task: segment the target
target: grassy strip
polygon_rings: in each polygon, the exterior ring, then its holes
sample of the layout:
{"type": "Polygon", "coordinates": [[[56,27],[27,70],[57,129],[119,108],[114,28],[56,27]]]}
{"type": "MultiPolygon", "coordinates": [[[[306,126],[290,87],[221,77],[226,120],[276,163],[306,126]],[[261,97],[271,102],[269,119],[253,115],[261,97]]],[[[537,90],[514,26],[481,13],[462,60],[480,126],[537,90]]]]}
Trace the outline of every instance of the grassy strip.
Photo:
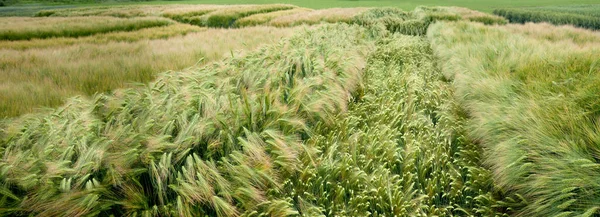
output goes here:
{"type": "Polygon", "coordinates": [[[505,24],[506,20],[500,17],[473,11],[465,8],[451,7],[419,7],[409,13],[396,8],[373,8],[354,16],[353,19],[347,22],[360,24],[364,26],[370,26],[383,25],[388,31],[417,36],[425,35],[429,26],[433,23],[439,21],[451,21],[466,20],[488,24],[505,24]]]}
{"type": "Polygon", "coordinates": [[[184,36],[191,33],[204,31],[206,28],[199,27],[187,24],[172,24],[172,25],[157,27],[147,28],[135,31],[127,32],[114,32],[103,34],[98,34],[91,36],[76,38],[61,38],[41,39],[37,39],[13,41],[0,41],[0,45],[3,49],[24,50],[38,48],[62,47],[85,43],[92,44],[107,44],[113,42],[126,42],[130,43],[143,40],[164,39],[179,36],[184,36]]]}
{"type": "MultiPolygon", "coordinates": [[[[525,216],[594,216],[599,214],[600,188],[597,178],[600,174],[599,153],[600,126],[598,120],[600,116],[600,104],[596,99],[600,92],[600,68],[597,63],[600,58],[600,45],[595,37],[582,48],[573,42],[567,34],[563,39],[550,43],[545,39],[520,34],[515,27],[489,27],[466,23],[440,23],[431,27],[429,36],[444,65],[446,76],[454,79],[458,99],[467,108],[472,119],[470,124],[471,136],[481,142],[486,154],[486,163],[491,166],[496,182],[506,190],[514,191],[523,196],[526,206],[515,214],[525,216]]],[[[521,26],[525,33],[530,26],[521,26]]]]}
{"type": "Polygon", "coordinates": [[[475,215],[490,216],[501,216],[503,211],[496,199],[497,195],[490,171],[480,166],[480,148],[463,137],[464,119],[453,102],[451,85],[443,81],[429,44],[424,38],[412,36],[394,35],[379,42],[377,49],[370,57],[365,74],[364,86],[355,104],[351,105],[348,112],[337,117],[333,126],[319,125],[315,131],[315,135],[305,143],[315,151],[310,155],[303,156],[304,165],[298,177],[292,177],[288,182],[289,189],[294,189],[294,196],[327,216],[467,216],[475,215]]]}
{"type": "Polygon", "coordinates": [[[0,7],[0,17],[24,16],[31,17],[35,16],[39,11],[44,10],[60,9],[76,7],[75,5],[53,5],[55,6],[49,5],[44,6],[42,5],[26,5],[24,6],[16,6],[4,7],[0,7]]]}
{"type": "Polygon", "coordinates": [[[89,17],[67,18],[31,18],[12,17],[0,19],[0,40],[21,40],[40,39],[58,37],[80,37],[103,33],[119,31],[132,31],[151,27],[166,26],[174,23],[168,19],[160,18],[143,18],[125,19],[109,17],[89,17]]]}
{"type": "Polygon", "coordinates": [[[384,25],[388,31],[411,35],[424,35],[429,25],[434,22],[441,20],[448,20],[453,21],[462,20],[466,20],[488,24],[506,24],[507,22],[504,18],[470,10],[465,8],[453,7],[419,7],[409,13],[396,8],[338,8],[318,10],[305,13],[295,13],[290,15],[273,18],[267,25],[279,27],[285,27],[308,24],[311,25],[321,23],[333,23],[340,22],[352,24],[355,23],[365,26],[384,25]]]}
{"type": "Polygon", "coordinates": [[[589,46],[593,46],[600,41],[600,32],[596,31],[590,31],[585,29],[568,26],[557,26],[546,23],[528,23],[523,25],[517,24],[506,25],[505,28],[509,31],[518,34],[524,35],[543,41],[547,41],[553,43],[571,43],[574,45],[584,47],[589,46]]]}
{"type": "Polygon", "coordinates": [[[252,26],[261,25],[265,24],[278,17],[285,16],[302,13],[306,13],[312,11],[312,9],[304,8],[294,8],[294,9],[275,11],[273,12],[257,14],[245,17],[236,21],[235,26],[241,27],[248,26],[252,26]]]}
{"type": "Polygon", "coordinates": [[[124,6],[104,6],[82,7],[64,9],[44,10],[39,11],[36,15],[41,17],[50,16],[68,17],[73,16],[108,16],[129,18],[134,17],[152,16],[171,15],[175,15],[193,13],[200,11],[213,10],[222,8],[231,7],[226,5],[126,5],[124,6]]]}
{"type": "Polygon", "coordinates": [[[589,5],[580,5],[558,6],[552,6],[536,7],[532,7],[526,8],[527,10],[544,11],[552,12],[565,13],[590,16],[596,17],[600,17],[600,4],[591,4],[589,5]]]}
{"type": "Polygon", "coordinates": [[[241,18],[257,14],[267,13],[277,11],[292,9],[296,7],[292,5],[276,4],[270,5],[244,5],[236,7],[229,7],[215,10],[211,11],[205,11],[202,13],[197,15],[195,14],[187,14],[188,16],[174,17],[172,18],[178,21],[195,25],[209,27],[226,28],[235,27],[235,21],[241,18]]]}
{"type": "Polygon", "coordinates": [[[332,123],[334,115],[344,111],[351,96],[359,87],[362,72],[360,68],[373,45],[371,35],[359,26],[333,25],[298,34],[283,43],[267,47],[243,57],[188,72],[164,74],[155,82],[141,89],[122,91],[115,96],[100,96],[92,101],[74,99],[50,115],[35,115],[21,119],[1,128],[0,145],[2,152],[0,177],[2,189],[1,211],[6,215],[21,216],[37,215],[48,216],[103,215],[218,216],[259,215],[280,216],[298,214],[304,208],[283,193],[281,180],[294,174],[299,163],[296,158],[305,151],[301,140],[310,136],[311,128],[317,123],[332,123]]]}
{"type": "MultiPolygon", "coordinates": [[[[0,49],[0,78],[0,113],[0,117],[12,117],[32,112],[41,107],[56,107],[61,105],[66,99],[76,95],[85,95],[90,96],[99,92],[109,92],[117,88],[132,87],[131,83],[144,83],[152,81],[158,73],[170,70],[177,70],[204,63],[222,59],[235,53],[240,49],[252,49],[266,43],[273,43],[292,33],[295,29],[280,29],[272,27],[255,27],[231,30],[221,29],[206,29],[196,33],[189,33],[184,36],[171,37],[167,39],[158,39],[150,40],[146,39],[129,41],[130,35],[113,34],[80,38],[82,41],[69,46],[59,47],[53,46],[53,43],[62,43],[66,40],[70,43],[68,39],[49,39],[36,41],[41,43],[32,46],[49,46],[45,48],[18,50],[0,49]],[[106,40],[107,43],[96,43],[96,40],[106,40]],[[88,40],[95,41],[87,44],[88,40]]],[[[155,32],[159,36],[165,32],[155,32]]]]}
{"type": "MultiPolygon", "coordinates": [[[[292,4],[307,8],[316,9],[322,9],[338,7],[348,8],[353,7],[390,7],[401,8],[405,10],[412,10],[419,6],[458,6],[489,13],[498,8],[517,7],[549,6],[562,7],[571,5],[598,4],[598,0],[554,0],[550,1],[544,0],[531,0],[511,1],[499,0],[471,1],[423,0],[389,1],[391,0],[366,1],[344,0],[323,0],[317,1],[295,0],[257,0],[253,1],[243,0],[187,0],[175,1],[167,0],[157,1],[123,2],[119,2],[119,0],[112,0],[112,2],[103,3],[103,5],[118,6],[125,4],[138,6],[151,4],[156,5],[189,4],[187,5],[208,4],[235,5],[252,3],[257,4],[270,4],[281,3],[292,4]]],[[[47,1],[41,0],[21,0],[34,3],[38,2],[43,5],[47,5],[47,1]]],[[[71,5],[74,6],[84,6],[82,5],[71,5]]],[[[86,7],[91,4],[85,4],[86,7]]]]}
{"type": "Polygon", "coordinates": [[[280,27],[286,27],[307,24],[309,25],[318,24],[322,22],[334,23],[339,22],[349,23],[353,21],[355,16],[360,13],[368,10],[368,8],[333,8],[329,9],[316,10],[304,13],[298,13],[282,16],[272,19],[269,23],[269,25],[280,27]]]}
{"type": "Polygon", "coordinates": [[[548,22],[557,25],[573,25],[573,26],[591,29],[600,29],[600,17],[597,17],[579,14],[568,13],[552,11],[541,11],[525,9],[494,9],[494,14],[505,17],[507,19],[511,22],[519,23],[534,22],[548,22]]]}
{"type": "Polygon", "coordinates": [[[222,9],[229,7],[230,6],[216,5],[200,5],[202,6],[188,7],[177,7],[166,9],[162,12],[161,16],[170,18],[179,22],[185,23],[189,23],[193,24],[198,25],[198,24],[193,23],[193,17],[198,17],[217,10],[222,9]]]}

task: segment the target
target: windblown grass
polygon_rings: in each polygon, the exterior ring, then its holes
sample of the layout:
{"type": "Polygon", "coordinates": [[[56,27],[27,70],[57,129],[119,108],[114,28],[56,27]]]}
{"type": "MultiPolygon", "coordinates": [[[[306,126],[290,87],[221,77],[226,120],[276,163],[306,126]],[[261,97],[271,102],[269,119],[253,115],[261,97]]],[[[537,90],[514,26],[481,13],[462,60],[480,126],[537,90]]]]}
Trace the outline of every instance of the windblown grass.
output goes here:
{"type": "Polygon", "coordinates": [[[464,20],[483,23],[488,25],[497,24],[506,24],[508,21],[504,18],[500,16],[489,14],[474,10],[462,7],[445,7],[445,8],[448,12],[453,13],[458,15],[464,20]]]}
{"type": "Polygon", "coordinates": [[[206,7],[203,5],[199,6],[187,5],[134,5],[129,6],[103,6],[81,7],[61,9],[41,10],[35,14],[39,17],[55,16],[59,17],[82,16],[107,16],[127,18],[147,16],[159,16],[166,10],[170,10],[182,8],[194,10],[206,7]]]}
{"type": "MultiPolygon", "coordinates": [[[[270,24],[280,19],[284,26],[330,22],[339,23],[293,29],[268,27],[235,29],[211,29],[165,40],[136,40],[132,42],[111,42],[106,45],[83,43],[60,49],[3,50],[1,67],[15,69],[5,74],[12,80],[0,84],[0,91],[28,92],[35,96],[48,92],[44,86],[66,81],[39,101],[63,100],[63,95],[79,93],[93,94],[108,81],[153,77],[154,68],[131,78],[91,71],[82,75],[80,70],[116,66],[105,71],[127,72],[146,68],[144,64],[173,65],[206,56],[205,50],[214,50],[215,59],[223,57],[223,48],[202,49],[191,45],[252,47],[295,31],[299,33],[280,42],[210,64],[162,74],[153,82],[130,89],[118,89],[94,97],[72,97],[60,108],[0,122],[0,214],[14,216],[379,216],[592,216],[600,214],[598,155],[600,106],[596,99],[600,93],[600,44],[597,33],[545,25],[503,25],[506,19],[461,8],[423,7],[407,12],[394,8],[357,8],[281,15],[295,9],[266,9],[253,16],[258,6],[237,8],[180,10],[171,14],[198,18],[200,25],[208,26],[208,17],[219,15],[218,27],[236,27],[238,22],[270,24]],[[50,50],[68,58],[69,65],[77,66],[77,74],[64,75],[49,64],[61,62],[50,55],[50,50]],[[16,65],[36,64],[40,61],[46,65],[30,67],[43,70],[23,74],[16,65]],[[79,59],[98,61],[98,65],[77,65],[79,59]],[[131,56],[132,63],[112,59],[131,56]],[[494,24],[487,26],[466,21],[494,24]]],[[[12,103],[27,98],[15,93],[12,103]]]]}
{"type": "Polygon", "coordinates": [[[418,36],[426,34],[429,25],[437,21],[451,21],[466,20],[488,24],[505,24],[506,20],[500,17],[472,11],[465,8],[449,7],[419,7],[414,10],[409,12],[405,12],[396,8],[376,8],[370,9],[355,15],[353,19],[346,22],[360,24],[366,26],[383,25],[387,30],[404,34],[418,36]]]}
{"type": "Polygon", "coordinates": [[[291,5],[277,4],[271,5],[246,5],[227,7],[214,10],[207,10],[199,12],[192,12],[177,16],[169,16],[178,21],[200,26],[224,28],[236,27],[235,24],[236,20],[250,15],[259,14],[291,9],[296,7],[291,5]]]}
{"type": "MultiPolygon", "coordinates": [[[[167,17],[176,21],[206,27],[214,27],[225,28],[236,27],[236,21],[247,16],[265,14],[272,12],[285,11],[291,9],[297,8],[296,6],[283,4],[270,4],[266,5],[177,5],[135,6],[105,7],[96,7],[63,9],[40,11],[36,16],[104,16],[127,17],[156,16],[160,16],[167,17]]],[[[275,13],[270,15],[266,15],[259,19],[269,19],[274,15],[284,15],[290,13],[275,13]]]]}
{"type": "MultiPolygon", "coordinates": [[[[19,50],[7,49],[0,49],[0,78],[1,103],[0,117],[11,117],[31,112],[37,108],[44,106],[54,107],[62,104],[67,97],[81,94],[86,95],[91,95],[97,92],[104,92],[124,87],[135,82],[148,82],[154,79],[155,74],[169,70],[177,70],[192,66],[200,61],[207,62],[220,59],[231,55],[231,51],[244,48],[251,49],[263,44],[277,41],[281,38],[290,34],[295,29],[279,29],[271,27],[258,27],[235,30],[212,29],[177,37],[158,40],[137,40],[133,42],[126,40],[118,40],[114,41],[110,38],[120,38],[120,35],[104,36],[108,43],[86,43],[103,37],[82,38],[82,42],[63,47],[54,47],[19,50]]],[[[55,43],[62,43],[62,39],[57,42],[40,40],[41,45],[31,45],[35,47],[40,47],[55,43]]],[[[124,34],[123,38],[130,38],[124,34]]]]}
{"type": "MultiPolygon", "coordinates": [[[[536,35],[532,32],[543,27],[531,28],[531,26],[488,27],[469,23],[439,23],[431,27],[429,37],[433,40],[434,48],[441,58],[447,78],[454,79],[457,98],[467,108],[472,120],[469,127],[473,138],[477,139],[485,149],[487,165],[491,166],[495,181],[505,190],[515,192],[523,197],[524,208],[515,210],[518,216],[595,216],[600,214],[600,185],[597,180],[600,175],[598,154],[600,150],[598,146],[600,107],[597,98],[600,93],[600,68],[598,64],[600,57],[600,41],[592,37],[584,46],[580,46],[567,34],[555,34],[552,42],[543,38],[550,30],[543,30],[536,35]]],[[[573,29],[567,29],[560,32],[569,32],[573,29]]]]}
{"type": "Polygon", "coordinates": [[[600,32],[596,31],[591,31],[570,26],[557,26],[546,23],[528,23],[523,25],[515,24],[506,25],[507,30],[515,34],[527,35],[526,36],[555,43],[559,42],[563,44],[572,44],[572,46],[579,46],[584,47],[597,45],[600,41],[600,32]]]}
{"type": "Polygon", "coordinates": [[[355,92],[360,88],[361,68],[374,45],[370,34],[359,26],[333,25],[299,34],[282,43],[264,48],[248,55],[187,72],[163,74],[158,80],[143,88],[121,91],[114,96],[99,96],[94,100],[73,99],[63,107],[48,115],[35,115],[20,119],[3,128],[0,138],[2,151],[1,170],[2,191],[1,210],[6,215],[72,216],[77,215],[93,215],[226,216],[251,215],[285,216],[313,212],[309,204],[294,200],[287,192],[285,181],[298,173],[298,157],[306,152],[301,140],[311,134],[311,127],[318,123],[333,123],[335,114],[345,111],[355,92]]]}
{"type": "MultiPolygon", "coordinates": [[[[511,22],[519,23],[534,22],[548,22],[557,25],[572,25],[578,27],[591,29],[595,30],[600,28],[600,16],[584,12],[580,13],[576,13],[577,10],[569,10],[562,12],[559,10],[543,10],[523,8],[499,9],[494,10],[494,14],[505,17],[507,19],[511,22]]],[[[595,7],[596,10],[600,11],[600,7],[595,7]]]]}
{"type": "Polygon", "coordinates": [[[299,179],[293,178],[289,181],[290,188],[294,190],[294,197],[300,197],[306,204],[311,204],[324,215],[331,216],[463,216],[479,215],[486,216],[502,215],[501,204],[496,202],[495,188],[490,171],[480,167],[479,147],[462,136],[464,119],[457,113],[459,109],[453,102],[451,85],[443,81],[429,44],[424,38],[413,36],[393,35],[378,42],[378,47],[369,59],[364,77],[364,85],[355,104],[351,105],[348,112],[336,117],[333,125],[317,125],[314,136],[306,142],[307,146],[316,149],[312,154],[303,155],[304,166],[300,170],[299,179]]]}
{"type": "Polygon", "coordinates": [[[318,24],[323,22],[332,23],[341,22],[345,23],[349,23],[353,21],[355,16],[369,9],[367,8],[333,8],[329,9],[316,10],[312,11],[303,13],[297,13],[279,17],[272,19],[268,24],[279,27],[285,27],[301,25],[306,24],[312,25],[313,24],[318,24]]]}
{"type": "Polygon", "coordinates": [[[137,31],[125,32],[115,32],[102,34],[98,34],[91,36],[76,38],[61,38],[41,39],[37,39],[13,41],[0,41],[0,48],[4,49],[23,50],[35,48],[64,47],[65,46],[85,43],[94,44],[105,44],[111,42],[134,42],[142,40],[162,39],[166,39],[177,36],[184,36],[191,33],[198,32],[206,30],[206,28],[199,27],[187,24],[172,24],[172,25],[142,29],[137,31]]]}
{"type": "Polygon", "coordinates": [[[0,7],[0,17],[8,17],[19,16],[32,17],[36,15],[39,11],[44,10],[60,9],[76,7],[77,6],[71,5],[23,5],[15,6],[17,5],[12,5],[10,6],[0,7]]]}
{"type": "Polygon", "coordinates": [[[596,17],[600,17],[600,5],[598,4],[590,4],[588,5],[579,5],[557,6],[552,6],[530,7],[525,8],[529,10],[554,12],[565,13],[583,15],[596,17]]]}
{"type": "Polygon", "coordinates": [[[192,5],[188,6],[173,7],[167,8],[162,11],[161,16],[167,17],[177,21],[186,23],[190,23],[191,17],[198,17],[217,10],[222,9],[229,7],[236,7],[238,6],[216,5],[192,5]]]}
{"type": "Polygon", "coordinates": [[[153,27],[164,26],[174,23],[168,19],[160,18],[138,18],[126,19],[110,17],[88,17],[66,18],[36,18],[16,17],[0,18],[0,40],[26,40],[39,38],[68,37],[80,37],[103,33],[122,31],[130,31],[153,27]]]}
{"type": "Polygon", "coordinates": [[[292,8],[294,9],[276,11],[268,13],[262,13],[249,16],[243,18],[236,21],[235,25],[240,27],[247,26],[252,26],[261,25],[265,24],[278,17],[291,15],[295,14],[306,13],[312,11],[312,9],[304,8],[292,8]]]}

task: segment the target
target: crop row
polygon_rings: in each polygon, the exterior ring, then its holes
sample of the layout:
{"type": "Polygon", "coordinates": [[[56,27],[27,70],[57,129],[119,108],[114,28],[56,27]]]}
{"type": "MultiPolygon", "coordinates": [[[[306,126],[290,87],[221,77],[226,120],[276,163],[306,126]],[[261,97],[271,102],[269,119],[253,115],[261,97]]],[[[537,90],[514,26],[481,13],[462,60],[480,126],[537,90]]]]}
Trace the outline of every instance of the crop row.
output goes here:
{"type": "Polygon", "coordinates": [[[511,22],[519,23],[534,22],[548,22],[557,25],[573,25],[573,26],[591,29],[600,29],[600,17],[596,16],[591,16],[583,14],[580,14],[565,12],[543,10],[523,9],[496,9],[493,13],[500,16],[504,17],[511,22]]]}
{"type": "Polygon", "coordinates": [[[110,17],[89,17],[67,18],[54,17],[50,18],[33,18],[9,17],[0,20],[0,40],[20,40],[39,39],[59,37],[80,37],[119,31],[132,31],[147,28],[171,25],[173,21],[162,18],[133,18],[129,19],[110,17]]]}
{"type": "MultiPolygon", "coordinates": [[[[466,167],[477,165],[477,157],[466,157],[449,168],[443,167],[457,155],[475,155],[474,146],[459,152],[461,127],[450,128],[457,120],[441,114],[449,111],[448,91],[436,72],[429,44],[421,38],[395,35],[373,21],[358,25],[336,24],[307,30],[282,42],[245,55],[207,66],[178,73],[166,73],[145,87],[116,91],[114,95],[97,95],[94,100],[75,98],[54,112],[31,115],[5,122],[0,129],[0,170],[2,214],[17,216],[137,215],[184,216],[210,215],[214,216],[261,215],[281,216],[303,214],[399,214],[413,212],[431,214],[483,212],[472,201],[479,192],[479,184],[461,184],[466,177],[475,176],[485,184],[481,189],[489,189],[488,171],[466,167]],[[398,108],[370,115],[376,106],[398,108]],[[462,172],[442,172],[455,166],[462,172]],[[330,186],[336,179],[342,186],[330,186]],[[379,132],[371,135],[370,126],[379,132]],[[452,194],[442,195],[447,190],[452,190],[452,194]],[[356,143],[362,134],[362,142],[356,143]],[[393,200],[385,200],[390,194],[393,200]]],[[[384,9],[369,16],[373,19],[383,21],[397,10],[384,9]]],[[[417,30],[403,29],[397,33],[424,33],[420,26],[417,30]]],[[[484,192],[478,203],[489,203],[491,196],[484,192]]]]}
{"type": "Polygon", "coordinates": [[[398,9],[384,8],[335,8],[315,10],[282,4],[272,4],[270,5],[238,5],[234,6],[220,5],[200,5],[188,6],[180,5],[164,6],[149,6],[133,7],[129,6],[113,7],[95,7],[49,10],[40,11],[36,16],[104,16],[127,17],[162,16],[181,22],[206,27],[229,28],[262,25],[267,25],[281,27],[286,27],[302,25],[312,25],[322,23],[335,23],[339,22],[348,23],[364,23],[366,18],[371,18],[379,11],[386,11],[386,19],[393,19],[400,18],[400,20],[390,20],[386,23],[392,22],[404,26],[395,28],[418,29],[419,34],[423,34],[425,27],[435,20],[458,20],[462,19],[489,24],[501,24],[506,22],[503,18],[470,10],[465,8],[453,7],[419,7],[411,12],[404,12],[398,9]],[[414,21],[404,22],[409,19],[414,21]]]}
{"type": "Polygon", "coordinates": [[[481,166],[480,148],[464,136],[465,117],[461,115],[460,109],[452,99],[453,93],[450,84],[443,80],[429,44],[423,37],[395,34],[379,41],[367,64],[362,88],[347,112],[336,117],[333,125],[321,124],[317,126],[314,134],[305,144],[311,152],[302,156],[303,166],[298,178],[289,179],[286,186],[293,190],[292,196],[299,198],[312,209],[321,212],[306,214],[311,217],[321,214],[328,216],[461,216],[481,215],[486,216],[503,215],[502,206],[493,192],[500,191],[493,183],[491,172],[481,166]]]}

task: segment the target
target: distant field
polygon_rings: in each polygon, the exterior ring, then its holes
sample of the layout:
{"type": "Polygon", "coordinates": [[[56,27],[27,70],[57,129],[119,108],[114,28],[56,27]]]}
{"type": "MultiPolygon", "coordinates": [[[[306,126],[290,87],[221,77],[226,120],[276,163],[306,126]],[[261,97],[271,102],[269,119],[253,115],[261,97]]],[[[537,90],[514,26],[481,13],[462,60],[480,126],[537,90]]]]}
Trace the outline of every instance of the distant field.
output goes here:
{"type": "Polygon", "coordinates": [[[169,70],[177,70],[220,59],[242,48],[252,49],[262,44],[277,41],[283,37],[292,33],[292,29],[282,29],[261,27],[235,30],[211,29],[210,30],[185,26],[181,27],[174,26],[171,30],[163,28],[149,29],[142,34],[132,33],[115,33],[76,39],[63,38],[29,41],[0,42],[0,46],[13,49],[0,48],[0,76],[4,79],[0,80],[0,116],[11,117],[31,112],[40,107],[53,107],[61,105],[67,97],[78,95],[91,95],[129,86],[133,83],[144,83],[153,80],[156,74],[169,70]],[[152,36],[162,34],[166,31],[172,31],[176,34],[156,38],[152,36]]]}
{"type": "MultiPolygon", "coordinates": [[[[150,4],[157,5],[180,4],[275,4],[280,3],[297,5],[295,6],[317,9],[343,7],[398,7],[405,10],[411,10],[419,6],[459,6],[490,13],[495,9],[502,8],[513,8],[543,6],[562,6],[578,4],[599,4],[598,0],[526,0],[520,1],[488,0],[477,1],[469,0],[453,0],[449,1],[439,0],[415,0],[405,1],[383,0],[370,1],[354,0],[325,0],[315,1],[293,0],[254,0],[250,1],[238,0],[184,0],[182,1],[158,1],[136,2],[120,2],[102,3],[102,5],[146,5],[150,4]]],[[[20,5],[8,7],[0,7],[0,16],[31,16],[40,10],[67,7],[78,7],[93,6],[98,4],[83,3],[68,5],[47,5],[41,4],[30,6],[24,5],[20,5]]]]}
{"type": "MultiPolygon", "coordinates": [[[[266,5],[239,5],[235,6],[213,5],[178,5],[148,5],[140,6],[130,5],[49,9],[36,12],[37,17],[14,17],[0,18],[0,54],[6,58],[0,58],[0,75],[4,78],[0,83],[0,117],[13,117],[32,112],[41,107],[55,107],[63,104],[68,97],[79,95],[91,96],[97,93],[107,93],[119,88],[130,87],[131,83],[146,83],[154,79],[156,74],[169,70],[177,70],[229,56],[239,49],[252,49],[264,44],[273,43],[297,30],[297,28],[274,28],[329,23],[361,23],[382,15],[371,12],[369,8],[337,8],[317,10],[282,4],[266,5]],[[245,26],[258,26],[249,28],[245,26]]],[[[462,19],[493,23],[505,23],[504,19],[466,9],[454,8],[422,8],[409,13],[394,8],[396,15],[387,28],[408,34],[424,35],[428,25],[435,19],[462,19]]]]}
{"type": "MultiPolygon", "coordinates": [[[[486,12],[491,12],[494,8],[509,7],[521,7],[538,6],[561,5],[584,4],[598,4],[598,0],[527,0],[517,1],[495,0],[483,0],[479,1],[467,0],[452,0],[448,1],[442,0],[412,0],[406,1],[384,0],[368,1],[354,0],[329,0],[315,1],[293,0],[285,0],[281,1],[273,0],[252,0],[252,3],[256,4],[277,3],[284,3],[296,5],[303,7],[314,8],[352,7],[380,7],[389,6],[398,7],[408,11],[422,5],[427,6],[459,6],[486,12]]],[[[213,4],[248,4],[248,1],[240,0],[192,0],[190,1],[183,1],[178,3],[213,4]]],[[[151,4],[155,4],[165,3],[169,1],[158,1],[151,4]]]]}
{"type": "Polygon", "coordinates": [[[526,9],[536,11],[542,11],[553,12],[564,13],[581,15],[597,17],[600,17],[600,4],[596,4],[598,5],[579,5],[557,6],[548,6],[538,7],[524,8],[526,9]]]}
{"type": "Polygon", "coordinates": [[[81,37],[104,33],[122,31],[133,31],[147,28],[165,26],[172,24],[173,22],[167,19],[161,18],[145,18],[125,19],[109,17],[56,18],[58,17],[48,18],[31,18],[9,17],[0,19],[0,40],[8,40],[12,41],[21,40],[39,39],[61,37],[81,37]]]}
{"type": "Polygon", "coordinates": [[[558,25],[573,25],[579,27],[591,29],[600,29],[600,4],[598,5],[585,5],[563,6],[559,7],[555,6],[537,7],[513,8],[495,9],[493,13],[500,16],[503,16],[511,22],[519,23],[534,22],[547,22],[558,25]]]}

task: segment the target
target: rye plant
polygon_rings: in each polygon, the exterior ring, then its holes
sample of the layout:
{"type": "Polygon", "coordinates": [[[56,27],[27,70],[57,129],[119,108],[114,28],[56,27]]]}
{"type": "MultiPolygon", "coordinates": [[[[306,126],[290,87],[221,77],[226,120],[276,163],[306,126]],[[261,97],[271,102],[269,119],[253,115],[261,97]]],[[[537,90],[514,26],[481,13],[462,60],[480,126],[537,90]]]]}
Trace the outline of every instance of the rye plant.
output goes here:
{"type": "Polygon", "coordinates": [[[593,98],[600,92],[598,74],[599,45],[596,41],[578,48],[568,33],[562,39],[554,42],[547,41],[547,37],[532,37],[519,31],[526,32],[527,26],[517,26],[512,32],[501,26],[489,27],[468,23],[440,23],[431,27],[429,37],[433,42],[434,48],[440,57],[446,77],[453,80],[457,98],[471,117],[468,127],[470,137],[481,142],[485,158],[484,162],[491,168],[495,182],[503,189],[520,195],[523,207],[515,209],[517,215],[528,216],[594,216],[599,214],[598,206],[600,186],[596,180],[598,176],[598,124],[597,120],[599,105],[593,98]]]}

